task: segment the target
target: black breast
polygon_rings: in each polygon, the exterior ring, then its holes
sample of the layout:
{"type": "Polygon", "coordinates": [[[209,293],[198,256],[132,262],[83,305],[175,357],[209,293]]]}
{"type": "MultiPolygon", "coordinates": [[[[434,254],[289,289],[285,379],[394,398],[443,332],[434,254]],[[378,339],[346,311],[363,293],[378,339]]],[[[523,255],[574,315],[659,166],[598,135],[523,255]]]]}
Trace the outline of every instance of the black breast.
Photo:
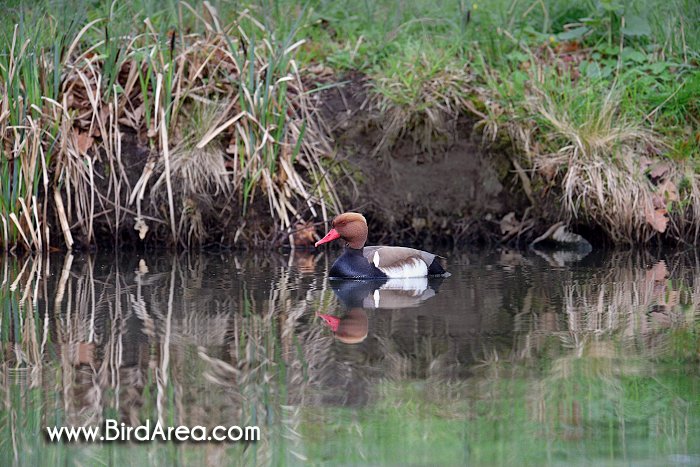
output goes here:
{"type": "Polygon", "coordinates": [[[364,300],[368,297],[373,295],[374,291],[380,288],[389,279],[379,278],[366,280],[331,279],[330,282],[331,287],[344,306],[349,309],[356,308],[362,308],[364,300]]]}
{"type": "Polygon", "coordinates": [[[363,249],[354,249],[347,247],[344,252],[334,263],[329,273],[331,278],[388,278],[385,274],[366,259],[363,255],[363,249]]]}

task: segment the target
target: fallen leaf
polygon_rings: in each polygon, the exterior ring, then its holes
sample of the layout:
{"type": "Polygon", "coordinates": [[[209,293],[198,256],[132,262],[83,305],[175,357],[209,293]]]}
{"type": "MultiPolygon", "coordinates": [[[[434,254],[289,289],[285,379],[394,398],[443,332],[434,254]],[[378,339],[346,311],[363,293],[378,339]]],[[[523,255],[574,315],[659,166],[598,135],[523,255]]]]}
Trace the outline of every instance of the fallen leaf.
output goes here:
{"type": "Polygon", "coordinates": [[[333,76],[334,72],[332,68],[320,63],[311,65],[306,69],[310,72],[320,78],[329,77],[333,76]]]}
{"type": "Polygon", "coordinates": [[[506,236],[518,231],[520,228],[521,223],[516,219],[514,212],[510,212],[503,217],[500,222],[500,227],[502,235],[506,236]]]}
{"type": "Polygon", "coordinates": [[[651,167],[649,174],[652,179],[659,179],[665,176],[669,173],[671,169],[671,165],[667,162],[658,162],[651,167]]]}
{"type": "Polygon", "coordinates": [[[667,212],[665,208],[655,209],[648,207],[645,213],[646,221],[657,231],[661,233],[665,232],[668,223],[668,219],[666,215],[667,212]]]}
{"type": "Polygon", "coordinates": [[[142,104],[136,108],[131,116],[131,117],[136,124],[140,123],[144,114],[144,104],[142,104]]]}
{"type": "Polygon", "coordinates": [[[74,128],[73,132],[75,139],[76,148],[80,155],[86,155],[88,150],[92,145],[95,139],[87,133],[74,128]]]}
{"type": "Polygon", "coordinates": [[[679,194],[678,189],[674,182],[670,180],[666,180],[661,183],[658,187],[659,192],[663,194],[665,200],[669,202],[679,201],[679,194]]]}

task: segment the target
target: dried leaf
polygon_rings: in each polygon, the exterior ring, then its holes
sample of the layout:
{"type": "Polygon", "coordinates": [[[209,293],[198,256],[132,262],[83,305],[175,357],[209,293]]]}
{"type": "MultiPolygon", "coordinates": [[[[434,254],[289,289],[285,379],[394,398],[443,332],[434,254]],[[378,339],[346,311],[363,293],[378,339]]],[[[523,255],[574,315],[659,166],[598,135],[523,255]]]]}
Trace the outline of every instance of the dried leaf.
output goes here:
{"type": "Polygon", "coordinates": [[[652,179],[660,179],[664,177],[669,173],[671,169],[671,165],[667,162],[658,162],[651,167],[649,174],[652,179]]]}
{"type": "Polygon", "coordinates": [[[666,180],[661,183],[658,187],[659,192],[663,194],[664,199],[668,202],[673,202],[679,200],[679,194],[678,189],[674,182],[670,180],[666,180]]]}
{"type": "Polygon", "coordinates": [[[143,219],[139,217],[138,219],[137,217],[134,227],[134,229],[138,231],[139,232],[139,236],[141,240],[145,239],[145,237],[149,229],[148,225],[145,223],[143,219]]]}
{"type": "Polygon", "coordinates": [[[334,74],[332,68],[328,67],[321,63],[317,63],[319,64],[309,66],[308,69],[309,72],[320,77],[327,76],[331,76],[334,74]]]}
{"type": "Polygon", "coordinates": [[[143,117],[144,113],[144,104],[140,104],[134,111],[131,117],[136,124],[140,123],[143,117]]]}
{"type": "Polygon", "coordinates": [[[75,139],[76,148],[80,155],[86,155],[88,150],[92,145],[95,139],[86,132],[82,132],[74,127],[73,131],[75,139]]]}
{"type": "Polygon", "coordinates": [[[124,117],[119,118],[118,122],[123,125],[128,126],[136,130],[140,128],[144,112],[144,104],[141,104],[132,112],[124,108],[124,117]]]}
{"type": "Polygon", "coordinates": [[[510,212],[503,217],[500,222],[500,227],[502,235],[506,236],[518,231],[520,229],[521,223],[517,219],[514,212],[510,212]]]}
{"type": "Polygon", "coordinates": [[[657,231],[661,233],[665,232],[668,223],[668,219],[666,216],[667,212],[665,208],[660,208],[654,209],[650,207],[647,208],[645,213],[646,221],[657,231]]]}

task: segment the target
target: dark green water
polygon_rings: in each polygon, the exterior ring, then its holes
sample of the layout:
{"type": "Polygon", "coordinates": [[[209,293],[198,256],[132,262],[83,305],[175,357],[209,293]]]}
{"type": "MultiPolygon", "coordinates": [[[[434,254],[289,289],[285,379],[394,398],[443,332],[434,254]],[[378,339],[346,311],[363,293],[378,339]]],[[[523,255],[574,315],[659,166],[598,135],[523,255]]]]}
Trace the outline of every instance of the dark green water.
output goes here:
{"type": "Polygon", "coordinates": [[[41,259],[3,259],[0,305],[1,370],[0,382],[0,465],[242,465],[246,464],[279,465],[700,465],[700,259],[694,252],[593,254],[575,262],[562,256],[498,251],[448,254],[448,279],[399,283],[330,283],[325,274],[336,253],[313,255],[242,254],[53,256],[41,259]],[[150,421],[174,426],[259,425],[261,440],[251,443],[175,442],[49,443],[45,426],[99,426],[108,418],[134,426],[150,421]]]}

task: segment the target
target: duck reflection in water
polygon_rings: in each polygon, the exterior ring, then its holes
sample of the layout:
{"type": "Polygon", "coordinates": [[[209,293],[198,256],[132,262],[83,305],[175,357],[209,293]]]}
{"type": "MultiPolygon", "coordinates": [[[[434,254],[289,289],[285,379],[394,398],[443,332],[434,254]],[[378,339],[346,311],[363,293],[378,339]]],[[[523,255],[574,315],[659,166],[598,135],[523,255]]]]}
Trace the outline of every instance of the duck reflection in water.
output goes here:
{"type": "Polygon", "coordinates": [[[323,323],[329,327],[338,341],[347,344],[357,344],[363,342],[368,335],[369,321],[366,309],[397,309],[418,307],[425,301],[435,296],[444,277],[424,278],[376,280],[331,280],[331,287],[336,295],[347,310],[342,316],[317,313],[323,323]]]}
{"type": "Polygon", "coordinates": [[[317,314],[332,331],[338,341],[347,344],[357,344],[362,342],[366,339],[368,332],[368,317],[364,308],[352,308],[346,314],[341,317],[325,314],[317,314]]]}

